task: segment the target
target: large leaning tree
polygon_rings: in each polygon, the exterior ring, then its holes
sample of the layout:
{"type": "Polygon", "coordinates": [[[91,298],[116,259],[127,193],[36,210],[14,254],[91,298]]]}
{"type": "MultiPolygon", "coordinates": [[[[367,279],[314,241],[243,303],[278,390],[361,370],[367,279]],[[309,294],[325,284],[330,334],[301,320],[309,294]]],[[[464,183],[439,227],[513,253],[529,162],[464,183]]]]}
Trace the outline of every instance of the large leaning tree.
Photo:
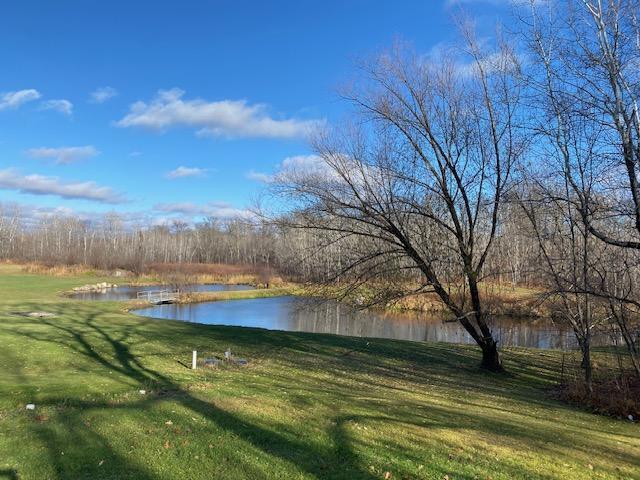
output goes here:
{"type": "Polygon", "coordinates": [[[492,245],[500,227],[500,211],[514,166],[522,154],[525,143],[518,132],[517,109],[520,89],[517,58],[506,44],[499,43],[487,52],[474,40],[471,31],[463,26],[466,48],[444,53],[437,58],[418,56],[403,47],[395,48],[363,66],[361,79],[343,96],[354,106],[354,116],[348,125],[319,135],[314,142],[316,161],[282,172],[275,181],[277,192],[296,202],[296,212],[288,217],[289,225],[314,230],[325,240],[324,246],[347,245],[349,250],[336,261],[334,277],[346,282],[359,282],[368,279],[400,279],[387,292],[404,295],[429,292],[437,296],[482,350],[482,368],[500,372],[503,367],[480,286],[485,277],[483,269],[492,252],[492,245]]]}

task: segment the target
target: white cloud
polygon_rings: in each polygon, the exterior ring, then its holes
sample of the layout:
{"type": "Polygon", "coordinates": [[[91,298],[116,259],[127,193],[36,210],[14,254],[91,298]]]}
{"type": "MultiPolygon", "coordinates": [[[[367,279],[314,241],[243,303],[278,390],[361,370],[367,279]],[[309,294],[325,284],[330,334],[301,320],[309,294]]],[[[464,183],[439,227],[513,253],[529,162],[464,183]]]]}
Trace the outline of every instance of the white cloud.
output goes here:
{"type": "Polygon", "coordinates": [[[317,155],[312,154],[310,155],[301,155],[288,157],[283,160],[278,167],[277,173],[274,177],[275,180],[283,180],[297,178],[318,178],[335,180],[337,177],[336,171],[328,165],[326,161],[321,157],[317,155]]]}
{"type": "Polygon", "coordinates": [[[495,52],[485,56],[478,61],[471,61],[467,63],[460,62],[455,65],[456,70],[460,75],[468,77],[480,77],[481,68],[485,75],[490,75],[502,72],[516,72],[518,67],[527,61],[526,55],[516,53],[512,54],[504,52],[495,52]]]}
{"type": "Polygon", "coordinates": [[[37,195],[52,195],[67,199],[80,199],[112,204],[123,203],[126,201],[120,194],[107,187],[98,186],[94,181],[80,182],[64,182],[56,177],[49,177],[37,174],[27,175],[22,175],[13,169],[0,170],[0,189],[16,190],[21,193],[37,195]]]}
{"type": "Polygon", "coordinates": [[[204,176],[208,170],[203,168],[191,167],[179,166],[179,167],[170,172],[166,173],[166,178],[171,179],[175,179],[189,177],[197,177],[204,176]]]}
{"type": "Polygon", "coordinates": [[[73,104],[69,101],[65,99],[55,99],[51,100],[48,100],[41,103],[41,110],[53,110],[57,111],[66,115],[71,115],[73,112],[73,104]]]}
{"type": "Polygon", "coordinates": [[[39,99],[41,95],[37,90],[33,89],[23,89],[25,90],[14,91],[5,93],[0,95],[0,110],[12,108],[17,108],[23,104],[32,101],[39,99]]]}
{"type": "Polygon", "coordinates": [[[189,202],[179,202],[177,203],[162,203],[154,205],[154,210],[165,213],[186,215],[189,216],[212,217],[229,219],[230,218],[250,218],[252,215],[249,210],[236,208],[225,202],[211,202],[204,205],[200,205],[189,202]]]}
{"type": "Polygon", "coordinates": [[[196,128],[199,135],[212,136],[282,138],[303,137],[319,127],[323,122],[318,120],[274,119],[267,114],[265,104],[248,105],[244,100],[226,100],[210,102],[201,99],[183,100],[184,91],[177,89],[159,91],[156,97],[149,103],[139,101],[131,105],[129,113],[115,124],[120,127],[138,127],[160,131],[179,126],[196,128]]]}
{"type": "Polygon", "coordinates": [[[37,159],[50,158],[55,159],[55,163],[60,164],[69,164],[81,160],[97,156],[100,152],[94,147],[90,145],[85,146],[65,147],[54,148],[50,147],[45,147],[33,148],[26,151],[27,155],[37,159]]]}
{"type": "Polygon", "coordinates": [[[310,155],[300,155],[288,157],[283,160],[280,166],[280,171],[303,171],[312,173],[323,172],[327,172],[327,164],[320,156],[312,154],[310,155]]]}
{"type": "Polygon", "coordinates": [[[82,220],[87,220],[87,216],[70,208],[61,206],[55,207],[48,207],[26,204],[10,202],[0,202],[0,212],[4,213],[10,217],[20,219],[25,225],[32,226],[36,224],[40,221],[49,219],[53,217],[73,217],[82,220]]]}
{"type": "Polygon", "coordinates": [[[290,177],[294,175],[305,176],[319,174],[325,176],[333,176],[334,173],[324,160],[318,155],[311,154],[309,155],[298,155],[285,158],[281,163],[277,165],[275,174],[270,174],[263,172],[259,172],[252,170],[246,174],[246,178],[263,183],[270,183],[280,178],[290,177]]]}
{"type": "Polygon", "coordinates": [[[117,89],[109,86],[104,86],[106,87],[101,87],[90,93],[90,100],[92,103],[96,103],[100,104],[105,102],[118,95],[117,89]]]}
{"type": "Polygon", "coordinates": [[[247,175],[245,175],[247,179],[259,182],[265,183],[269,183],[273,181],[274,179],[274,175],[268,174],[263,172],[259,172],[252,170],[250,170],[250,171],[245,174],[247,175]]]}

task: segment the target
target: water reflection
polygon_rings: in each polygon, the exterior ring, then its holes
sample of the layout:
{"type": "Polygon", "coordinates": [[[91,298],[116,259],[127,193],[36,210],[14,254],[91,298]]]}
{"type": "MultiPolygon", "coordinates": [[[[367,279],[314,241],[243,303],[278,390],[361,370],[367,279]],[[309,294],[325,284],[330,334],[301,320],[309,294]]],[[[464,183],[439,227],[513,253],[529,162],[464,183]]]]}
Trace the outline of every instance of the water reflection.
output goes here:
{"type": "MultiPolygon", "coordinates": [[[[71,296],[76,299],[99,301],[120,301],[136,299],[138,292],[153,291],[168,289],[173,291],[176,287],[154,285],[152,286],[125,286],[97,291],[81,292],[75,293],[71,296]]],[[[181,286],[180,290],[184,292],[201,292],[224,291],[232,291],[253,289],[250,285],[201,284],[194,284],[181,286]]]]}
{"type": "MultiPolygon", "coordinates": [[[[359,311],[334,301],[301,299],[296,297],[276,297],[272,298],[226,301],[181,305],[161,305],[139,310],[135,313],[145,316],[206,324],[253,327],[277,330],[328,333],[350,336],[382,338],[432,342],[474,343],[470,335],[456,322],[443,322],[442,318],[412,314],[391,314],[367,311],[359,311]]],[[[545,348],[572,348],[575,342],[571,332],[558,327],[548,320],[516,320],[505,318],[493,319],[491,327],[500,345],[545,348]]]]}

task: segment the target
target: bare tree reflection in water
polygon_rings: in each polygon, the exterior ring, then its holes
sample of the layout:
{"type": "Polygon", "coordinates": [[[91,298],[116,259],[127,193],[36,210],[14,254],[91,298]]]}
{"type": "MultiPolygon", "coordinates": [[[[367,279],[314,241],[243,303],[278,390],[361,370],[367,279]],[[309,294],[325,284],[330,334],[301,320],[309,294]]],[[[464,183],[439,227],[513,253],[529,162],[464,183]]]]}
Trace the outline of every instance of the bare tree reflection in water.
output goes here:
{"type": "MultiPolygon", "coordinates": [[[[410,313],[390,313],[368,310],[360,310],[340,302],[315,298],[285,297],[268,298],[181,305],[161,305],[136,311],[140,315],[206,324],[250,327],[301,332],[322,333],[370,338],[384,338],[426,342],[473,343],[471,336],[456,322],[449,322],[444,316],[410,313]]],[[[491,318],[491,328],[502,347],[528,347],[554,349],[567,349],[577,347],[571,331],[553,323],[550,319],[517,319],[501,316],[491,318]]],[[[606,337],[602,336],[599,343],[607,343],[606,337]]]]}

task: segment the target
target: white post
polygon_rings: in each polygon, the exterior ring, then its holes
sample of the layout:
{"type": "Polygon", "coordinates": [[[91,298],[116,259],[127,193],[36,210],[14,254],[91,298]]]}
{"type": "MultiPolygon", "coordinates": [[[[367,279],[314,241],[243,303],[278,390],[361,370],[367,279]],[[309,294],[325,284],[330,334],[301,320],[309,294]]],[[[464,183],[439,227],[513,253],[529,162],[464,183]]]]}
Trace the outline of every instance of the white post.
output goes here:
{"type": "Polygon", "coordinates": [[[197,357],[197,351],[194,350],[192,353],[192,369],[194,370],[196,369],[197,357]]]}

